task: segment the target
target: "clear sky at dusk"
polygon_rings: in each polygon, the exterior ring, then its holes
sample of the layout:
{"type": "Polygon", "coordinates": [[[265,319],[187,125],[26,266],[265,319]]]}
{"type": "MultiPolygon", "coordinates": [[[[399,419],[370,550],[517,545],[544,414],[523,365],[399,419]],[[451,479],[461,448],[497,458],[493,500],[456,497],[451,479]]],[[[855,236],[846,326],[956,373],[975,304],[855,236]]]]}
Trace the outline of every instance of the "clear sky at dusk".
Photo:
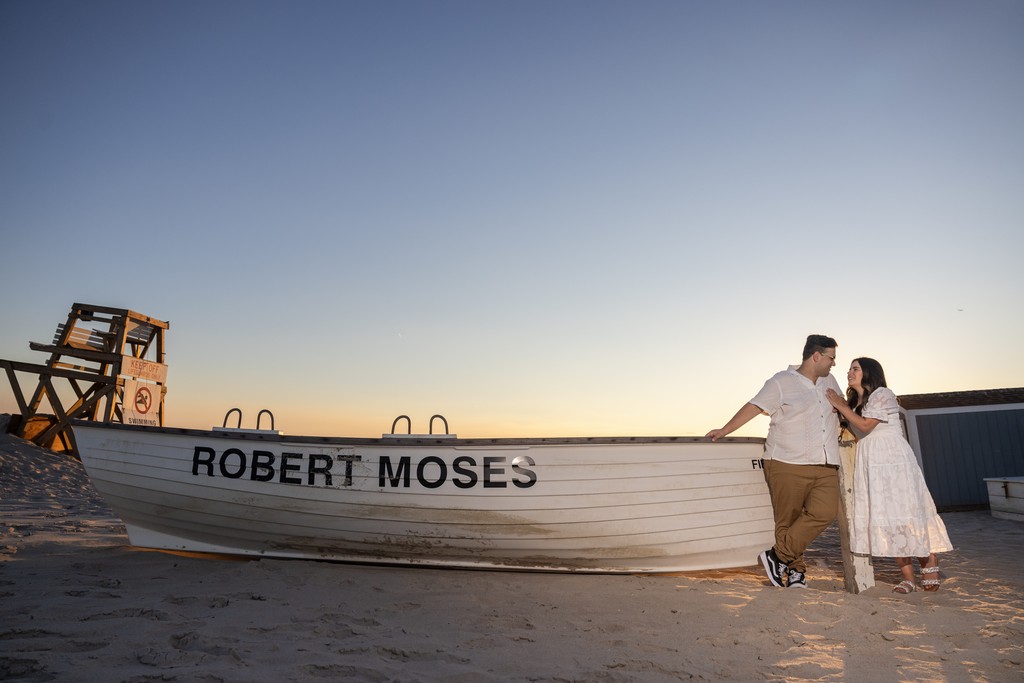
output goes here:
{"type": "MultiPolygon", "coordinates": [[[[772,373],[798,361],[805,335],[822,332],[839,340],[838,381],[855,355],[877,357],[897,394],[1024,386],[1024,1],[808,2],[381,1],[64,2],[7,0],[0,4],[0,286],[0,357],[42,363],[27,341],[47,341],[74,302],[126,307],[169,322],[167,424],[209,428],[237,405],[250,423],[267,407],[287,433],[371,436],[388,430],[396,415],[409,414],[418,432],[439,412],[461,436],[701,435],[725,422],[772,373]]],[[[0,383],[0,413],[16,409],[7,380],[0,383]]],[[[758,417],[736,435],[764,435],[768,421],[758,417]]]]}

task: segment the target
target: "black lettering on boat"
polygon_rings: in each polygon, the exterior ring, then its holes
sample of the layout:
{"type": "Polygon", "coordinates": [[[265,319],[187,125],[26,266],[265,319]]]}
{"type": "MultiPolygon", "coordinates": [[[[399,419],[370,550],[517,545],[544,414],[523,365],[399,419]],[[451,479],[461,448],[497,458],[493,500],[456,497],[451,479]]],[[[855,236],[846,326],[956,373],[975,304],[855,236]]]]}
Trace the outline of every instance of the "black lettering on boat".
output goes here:
{"type": "Polygon", "coordinates": [[[299,472],[302,466],[291,461],[302,458],[304,454],[298,453],[293,453],[283,452],[281,455],[281,462],[280,475],[279,479],[280,483],[297,484],[301,484],[302,480],[298,477],[289,476],[287,472],[299,472]]]}
{"type": "Polygon", "coordinates": [[[389,456],[380,456],[379,468],[378,487],[384,487],[386,478],[390,483],[390,486],[397,487],[400,483],[406,488],[410,487],[411,479],[410,473],[411,469],[411,460],[410,456],[400,456],[398,464],[398,469],[397,473],[393,470],[391,460],[389,456]]]}
{"type": "Polygon", "coordinates": [[[192,475],[215,476],[215,461],[220,476],[231,479],[239,479],[247,473],[250,480],[260,482],[278,482],[284,484],[316,486],[321,479],[324,487],[334,487],[332,470],[336,460],[345,462],[345,474],[343,486],[350,487],[353,483],[353,463],[361,461],[361,456],[350,454],[333,456],[329,454],[317,453],[309,454],[286,452],[280,454],[280,462],[274,452],[263,450],[253,450],[251,458],[240,448],[228,448],[218,455],[214,448],[194,445],[192,463],[192,475]],[[304,459],[308,463],[304,479],[302,475],[304,459]]]}
{"type": "Polygon", "coordinates": [[[452,468],[454,473],[452,477],[452,483],[457,487],[463,489],[471,488],[477,484],[479,478],[476,472],[468,467],[476,467],[476,462],[471,456],[461,456],[454,459],[452,468]],[[460,479],[463,475],[467,479],[460,479]]]}
{"type": "Polygon", "coordinates": [[[276,458],[274,452],[254,450],[253,455],[250,473],[251,480],[264,482],[273,480],[275,473],[274,465],[276,458]]]}
{"type": "Polygon", "coordinates": [[[506,458],[501,456],[485,456],[483,466],[484,488],[503,488],[507,487],[507,482],[493,479],[492,477],[501,476],[505,471],[504,467],[493,467],[497,464],[506,462],[506,458]]]}
{"type": "Polygon", "coordinates": [[[213,463],[216,453],[212,448],[197,446],[194,448],[192,470],[192,475],[197,476],[200,464],[205,466],[207,476],[213,476],[213,463]],[[201,458],[201,454],[206,457],[201,458]]]}
{"type": "MultiPolygon", "coordinates": [[[[517,456],[510,463],[505,456],[484,456],[481,464],[472,456],[460,455],[449,464],[441,456],[431,455],[423,458],[415,465],[415,483],[427,489],[439,488],[449,481],[457,488],[468,489],[481,485],[485,488],[499,489],[508,487],[510,480],[516,488],[528,488],[536,484],[538,477],[533,468],[537,464],[530,456],[517,456]],[[513,478],[506,476],[510,465],[513,478]]],[[[411,456],[400,456],[396,461],[389,456],[381,455],[378,467],[378,486],[384,488],[389,486],[393,488],[402,487],[409,488],[413,482],[413,468],[411,456]]]]}
{"type": "Polygon", "coordinates": [[[536,472],[523,465],[534,467],[537,463],[529,456],[518,456],[512,460],[511,465],[513,472],[517,475],[521,475],[526,477],[525,481],[519,478],[513,479],[513,484],[519,488],[528,488],[533,486],[537,481],[537,477],[536,472]]]}
{"type": "Polygon", "coordinates": [[[247,468],[247,458],[245,453],[239,449],[235,448],[231,448],[224,451],[219,460],[219,467],[221,475],[227,478],[235,479],[241,477],[247,468]],[[238,466],[236,470],[232,471],[228,470],[229,460],[229,456],[237,456],[238,458],[238,466]]]}
{"type": "Polygon", "coordinates": [[[420,461],[417,466],[417,472],[416,474],[418,483],[426,488],[437,488],[443,485],[447,479],[448,473],[448,469],[446,464],[440,457],[434,456],[428,456],[420,461]],[[439,470],[438,477],[434,480],[428,479],[425,473],[428,465],[436,464],[439,470]]]}
{"type": "MultiPolygon", "coordinates": [[[[324,484],[329,487],[333,485],[333,480],[331,471],[334,461],[330,456],[322,454],[311,454],[309,457],[309,466],[307,484],[311,486],[315,486],[315,479],[317,474],[322,474],[324,478],[324,484]]],[[[351,471],[351,461],[346,468],[351,471]]]]}
{"type": "MultiPolygon", "coordinates": [[[[352,464],[357,461],[361,461],[361,456],[353,455],[343,455],[338,457],[335,459],[345,462],[345,476],[343,486],[352,486],[352,464]]],[[[327,485],[331,485],[331,480],[328,474],[327,481],[327,485]]]]}

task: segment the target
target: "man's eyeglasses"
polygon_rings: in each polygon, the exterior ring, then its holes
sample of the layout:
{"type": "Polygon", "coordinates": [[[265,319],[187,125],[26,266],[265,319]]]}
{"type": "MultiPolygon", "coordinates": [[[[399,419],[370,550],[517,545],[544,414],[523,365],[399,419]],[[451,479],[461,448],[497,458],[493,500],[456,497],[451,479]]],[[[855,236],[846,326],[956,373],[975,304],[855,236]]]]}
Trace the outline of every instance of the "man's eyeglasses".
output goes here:
{"type": "Polygon", "coordinates": [[[836,361],[836,356],[831,356],[827,354],[823,353],[820,354],[825,357],[830,359],[833,363],[836,361]]]}

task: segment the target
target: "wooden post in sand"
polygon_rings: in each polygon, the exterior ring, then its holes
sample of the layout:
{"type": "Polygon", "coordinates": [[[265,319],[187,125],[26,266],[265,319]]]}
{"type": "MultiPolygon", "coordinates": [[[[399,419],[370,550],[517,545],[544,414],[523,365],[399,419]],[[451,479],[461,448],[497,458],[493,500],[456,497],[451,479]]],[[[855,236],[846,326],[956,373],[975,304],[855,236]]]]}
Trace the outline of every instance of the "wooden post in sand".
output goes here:
{"type": "Polygon", "coordinates": [[[841,465],[839,473],[841,500],[839,515],[839,525],[845,588],[847,592],[857,594],[875,586],[873,567],[869,556],[854,554],[851,550],[850,540],[852,532],[854,497],[853,498],[854,468],[856,452],[856,442],[849,430],[844,428],[840,437],[840,451],[841,465]]]}

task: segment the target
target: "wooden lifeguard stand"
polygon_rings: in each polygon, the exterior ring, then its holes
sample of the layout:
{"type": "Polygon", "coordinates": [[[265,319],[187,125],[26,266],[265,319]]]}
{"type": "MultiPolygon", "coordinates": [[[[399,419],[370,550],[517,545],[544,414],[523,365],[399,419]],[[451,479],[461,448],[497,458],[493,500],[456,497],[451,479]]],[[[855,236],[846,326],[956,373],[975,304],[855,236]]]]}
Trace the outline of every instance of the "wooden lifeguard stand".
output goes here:
{"type": "Polygon", "coordinates": [[[43,365],[0,359],[0,366],[5,369],[21,414],[21,420],[12,432],[43,447],[78,452],[70,424],[71,419],[163,426],[164,396],[166,392],[165,333],[170,324],[130,310],[75,303],[65,323],[58,324],[52,343],[29,342],[30,349],[50,355],[43,365]],[[27,401],[16,372],[33,374],[38,380],[35,390],[27,401]],[[53,415],[41,411],[45,399],[53,415]],[[72,403],[65,408],[64,399],[72,403]]]}

